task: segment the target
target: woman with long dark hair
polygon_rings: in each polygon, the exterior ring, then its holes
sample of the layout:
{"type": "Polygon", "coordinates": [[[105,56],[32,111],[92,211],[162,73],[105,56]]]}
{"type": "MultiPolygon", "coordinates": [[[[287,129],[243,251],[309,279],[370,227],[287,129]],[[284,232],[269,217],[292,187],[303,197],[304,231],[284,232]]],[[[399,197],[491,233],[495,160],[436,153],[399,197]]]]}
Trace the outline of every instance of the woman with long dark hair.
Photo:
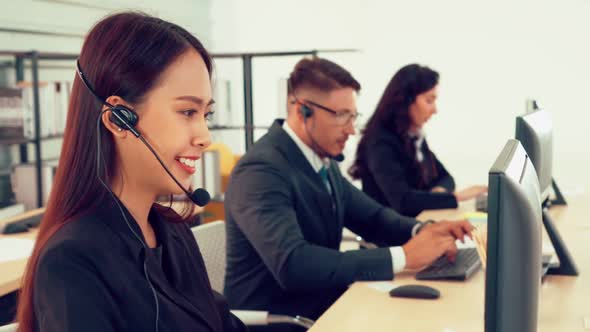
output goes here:
{"type": "Polygon", "coordinates": [[[455,191],[455,183],[453,178],[429,148],[422,132],[423,126],[436,111],[436,103],[439,74],[430,68],[416,64],[410,64],[400,69],[393,77],[386,88],[374,113],[367,123],[357,149],[356,160],[348,172],[352,177],[362,181],[363,191],[382,204],[392,207],[404,215],[415,216],[425,209],[433,209],[454,208],[458,206],[458,201],[469,200],[487,191],[486,186],[473,186],[461,191],[455,191]]]}
{"type": "Polygon", "coordinates": [[[179,216],[166,204],[157,204],[160,198],[183,192],[155,158],[155,153],[184,188],[189,187],[196,161],[211,142],[206,120],[211,113],[211,58],[199,40],[178,25],[140,13],[119,13],[103,19],[87,35],[78,60],[78,74],[74,81],[58,169],[33,253],[29,260],[20,295],[18,313],[19,331],[228,331],[245,329],[242,323],[231,315],[221,296],[212,291],[200,252],[193,236],[185,221],[192,211],[186,208],[179,216]]]}

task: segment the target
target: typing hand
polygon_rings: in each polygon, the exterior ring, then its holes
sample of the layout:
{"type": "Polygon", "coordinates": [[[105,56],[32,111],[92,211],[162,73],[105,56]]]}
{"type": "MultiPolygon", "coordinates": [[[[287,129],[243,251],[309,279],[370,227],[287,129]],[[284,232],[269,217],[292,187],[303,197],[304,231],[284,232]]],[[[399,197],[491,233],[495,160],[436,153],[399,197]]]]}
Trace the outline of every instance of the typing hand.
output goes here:
{"type": "Polygon", "coordinates": [[[455,240],[459,239],[463,242],[465,234],[471,237],[473,226],[468,222],[464,220],[455,222],[449,221],[444,221],[424,226],[416,236],[415,236],[402,247],[406,256],[406,268],[411,269],[419,269],[429,265],[442,255],[446,255],[450,262],[454,262],[457,251],[455,240]]]}
{"type": "Polygon", "coordinates": [[[442,236],[445,235],[449,235],[453,236],[454,240],[460,240],[464,243],[464,237],[467,236],[473,239],[473,235],[472,233],[475,228],[469,221],[465,220],[461,220],[459,221],[441,221],[431,224],[427,225],[422,228],[421,232],[429,229],[434,232],[442,236]]]}
{"type": "Polygon", "coordinates": [[[475,185],[477,186],[472,186],[462,190],[454,192],[455,198],[456,196],[457,201],[463,201],[473,199],[482,194],[487,193],[488,188],[485,186],[479,185],[475,185]]]}

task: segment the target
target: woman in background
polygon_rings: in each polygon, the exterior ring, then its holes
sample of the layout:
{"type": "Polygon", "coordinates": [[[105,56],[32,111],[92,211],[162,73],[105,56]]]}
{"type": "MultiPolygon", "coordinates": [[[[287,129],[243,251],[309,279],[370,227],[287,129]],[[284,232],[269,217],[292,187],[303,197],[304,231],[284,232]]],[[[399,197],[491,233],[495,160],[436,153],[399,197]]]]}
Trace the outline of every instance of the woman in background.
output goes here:
{"type": "Polygon", "coordinates": [[[103,19],[87,35],[78,62],[78,76],[74,80],[59,165],[46,211],[39,230],[35,248],[28,264],[19,300],[18,319],[20,331],[245,331],[242,323],[230,313],[222,297],[212,291],[201,254],[191,231],[184,222],[191,213],[186,210],[182,217],[169,207],[156,203],[158,197],[184,193],[155,158],[156,153],[183,187],[189,187],[196,162],[210,143],[207,119],[211,113],[211,58],[199,40],[179,26],[157,18],[137,13],[119,13],[103,19]],[[154,154],[147,148],[153,146],[154,154]]]}
{"type": "Polygon", "coordinates": [[[439,74],[428,67],[411,64],[400,69],[393,77],[386,88],[374,113],[367,123],[357,149],[356,160],[348,172],[352,177],[361,180],[363,191],[379,202],[394,209],[407,216],[415,216],[425,209],[457,208],[459,201],[469,200],[488,191],[485,186],[473,186],[461,191],[455,191],[455,180],[431,151],[423,134],[423,126],[437,110],[436,103],[439,74]]]}

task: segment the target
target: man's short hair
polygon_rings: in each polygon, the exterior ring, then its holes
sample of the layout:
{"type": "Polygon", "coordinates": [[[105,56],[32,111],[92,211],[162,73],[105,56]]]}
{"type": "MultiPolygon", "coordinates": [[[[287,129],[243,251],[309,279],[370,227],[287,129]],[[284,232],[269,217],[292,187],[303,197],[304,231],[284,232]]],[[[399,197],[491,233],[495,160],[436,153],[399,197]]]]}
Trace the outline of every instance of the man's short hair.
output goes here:
{"type": "Polygon", "coordinates": [[[292,93],[302,87],[318,89],[323,92],[329,92],[336,89],[349,87],[353,89],[357,92],[361,89],[360,83],[345,69],[339,65],[331,61],[315,56],[311,58],[305,58],[299,61],[291,73],[288,82],[288,94],[294,94],[292,93]]]}

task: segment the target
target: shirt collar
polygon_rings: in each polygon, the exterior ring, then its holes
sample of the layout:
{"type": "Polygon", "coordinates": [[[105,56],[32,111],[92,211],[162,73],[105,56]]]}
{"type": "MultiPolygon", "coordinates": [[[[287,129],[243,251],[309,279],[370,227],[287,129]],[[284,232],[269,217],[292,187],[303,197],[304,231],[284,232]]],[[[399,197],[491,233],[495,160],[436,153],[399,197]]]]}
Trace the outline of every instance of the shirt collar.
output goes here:
{"type": "Polygon", "coordinates": [[[408,135],[413,142],[415,146],[416,152],[416,159],[420,162],[422,162],[424,158],[422,151],[422,145],[424,141],[425,137],[424,131],[421,129],[416,130],[418,131],[412,132],[408,132],[408,135]]]}
{"type": "Polygon", "coordinates": [[[320,171],[321,168],[325,166],[327,169],[329,166],[329,160],[326,158],[322,158],[316,153],[306,144],[300,139],[290,126],[286,120],[283,124],[283,128],[285,131],[291,138],[299,148],[316,173],[320,171]]]}

